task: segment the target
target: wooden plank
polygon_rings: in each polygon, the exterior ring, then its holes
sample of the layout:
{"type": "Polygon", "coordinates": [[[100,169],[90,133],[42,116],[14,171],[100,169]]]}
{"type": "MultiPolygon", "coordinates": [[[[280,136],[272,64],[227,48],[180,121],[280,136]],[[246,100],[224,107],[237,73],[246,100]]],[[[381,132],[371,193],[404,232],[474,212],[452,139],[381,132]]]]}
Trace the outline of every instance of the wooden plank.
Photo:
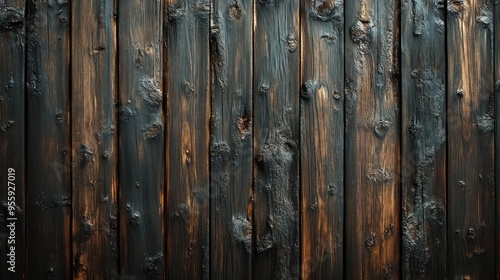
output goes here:
{"type": "Polygon", "coordinates": [[[301,1],[301,85],[301,163],[301,239],[302,279],[343,279],[344,201],[344,14],[343,1],[301,1]]]}
{"type": "Polygon", "coordinates": [[[29,222],[26,226],[27,258],[26,279],[37,279],[42,276],[52,279],[68,279],[72,277],[71,268],[71,178],[70,91],[70,4],[66,1],[51,1],[45,2],[29,0],[27,4],[27,64],[27,124],[26,139],[31,139],[27,146],[27,184],[29,188],[27,195],[27,218],[29,222]]]}
{"type": "Polygon", "coordinates": [[[299,195],[299,105],[300,41],[299,0],[283,1],[274,0],[264,1],[255,1],[254,55],[254,151],[256,158],[254,173],[254,233],[256,253],[254,257],[254,279],[287,279],[300,276],[299,195]]]}
{"type": "Polygon", "coordinates": [[[118,29],[119,115],[118,139],[119,143],[119,209],[120,273],[133,276],[138,279],[164,279],[164,242],[163,238],[164,206],[164,162],[163,157],[165,145],[163,111],[162,55],[163,51],[162,34],[163,29],[162,12],[162,1],[135,0],[133,1],[120,1],[118,7],[118,29]]]}
{"type": "Polygon", "coordinates": [[[167,0],[165,22],[167,27],[165,55],[166,59],[165,80],[168,101],[166,107],[168,144],[166,154],[168,180],[167,193],[167,262],[169,279],[209,279],[210,238],[209,231],[210,205],[211,201],[209,170],[210,74],[209,63],[210,1],[188,0],[167,0]]]}
{"type": "Polygon", "coordinates": [[[494,248],[495,244],[494,189],[494,144],[493,53],[493,2],[489,0],[464,1],[448,2],[447,11],[448,81],[447,93],[448,109],[448,193],[448,279],[493,279],[495,274],[494,248]]]}
{"type": "Polygon", "coordinates": [[[213,0],[212,25],[210,31],[210,47],[212,82],[212,107],[210,152],[211,178],[211,205],[210,242],[217,245],[212,247],[210,255],[211,279],[252,279],[252,219],[251,214],[252,172],[253,157],[252,152],[252,51],[253,1],[235,0],[213,0]]]}
{"type": "Polygon", "coordinates": [[[500,120],[500,96],[500,1],[496,0],[494,4],[494,44],[495,48],[494,50],[495,58],[494,62],[495,84],[495,91],[494,95],[495,101],[495,171],[496,215],[496,237],[495,241],[496,249],[495,265],[496,269],[496,279],[500,279],[500,186],[500,120]]]}
{"type": "Polygon", "coordinates": [[[71,57],[72,75],[72,133],[74,169],[72,175],[73,203],[72,221],[73,247],[73,267],[74,279],[114,279],[120,271],[118,267],[117,172],[117,150],[115,106],[114,101],[116,97],[116,25],[112,0],[98,1],[80,1],[72,1],[73,16],[72,21],[71,57]]]}
{"type": "Polygon", "coordinates": [[[401,59],[402,79],[402,178],[402,275],[404,279],[446,279],[446,95],[445,91],[446,77],[446,60],[444,14],[444,2],[425,0],[402,1],[401,59]]]}
{"type": "Polygon", "coordinates": [[[400,119],[398,106],[399,92],[399,6],[397,1],[371,1],[358,0],[346,2],[346,74],[346,156],[345,162],[346,180],[345,192],[346,198],[346,237],[346,269],[345,274],[354,279],[396,279],[400,277],[400,200],[399,196],[400,152],[400,119]]]}
{"type": "Polygon", "coordinates": [[[0,246],[1,250],[0,261],[2,269],[0,273],[0,279],[23,279],[25,259],[25,194],[26,188],[25,175],[25,0],[9,0],[0,3],[0,66],[0,115],[0,180],[1,188],[0,199],[2,206],[0,214],[0,246]]]}

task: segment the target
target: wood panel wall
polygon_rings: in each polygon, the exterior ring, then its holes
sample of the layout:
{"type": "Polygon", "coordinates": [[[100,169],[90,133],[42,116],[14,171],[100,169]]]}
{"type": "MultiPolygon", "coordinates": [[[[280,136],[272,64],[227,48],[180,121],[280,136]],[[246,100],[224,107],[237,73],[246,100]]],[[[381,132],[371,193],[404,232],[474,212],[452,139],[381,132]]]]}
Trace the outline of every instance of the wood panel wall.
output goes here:
{"type": "Polygon", "coordinates": [[[495,119],[500,118],[500,5],[497,0],[352,0],[85,0],[2,0],[0,10],[0,279],[496,279],[500,278],[500,125],[495,119]],[[15,272],[8,271],[11,250],[15,252],[15,272]],[[9,227],[15,220],[15,244],[9,227]]]}

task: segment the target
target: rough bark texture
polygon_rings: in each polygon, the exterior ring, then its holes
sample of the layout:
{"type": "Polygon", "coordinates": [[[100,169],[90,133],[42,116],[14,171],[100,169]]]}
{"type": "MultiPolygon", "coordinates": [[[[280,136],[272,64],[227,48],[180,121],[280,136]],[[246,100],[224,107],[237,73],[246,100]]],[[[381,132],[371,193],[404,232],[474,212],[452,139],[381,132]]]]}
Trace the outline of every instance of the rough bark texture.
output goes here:
{"type": "Polygon", "coordinates": [[[448,142],[447,203],[448,229],[447,233],[448,247],[448,279],[494,279],[495,271],[495,221],[494,134],[493,57],[493,1],[484,0],[474,1],[447,1],[447,30],[448,78],[447,96],[448,142]]]}
{"type": "Polygon", "coordinates": [[[254,279],[287,279],[300,276],[299,195],[299,102],[300,41],[299,1],[295,0],[286,1],[278,0],[260,1],[255,0],[254,52],[254,151],[255,155],[254,170],[254,238],[255,246],[254,279]]]}
{"type": "Polygon", "coordinates": [[[301,1],[301,67],[302,71],[300,95],[301,99],[301,116],[300,120],[301,142],[300,148],[301,152],[301,233],[301,274],[303,279],[343,279],[344,209],[344,7],[343,1],[328,1],[301,1]]]}
{"type": "Polygon", "coordinates": [[[117,133],[115,102],[117,90],[116,61],[116,23],[112,0],[72,1],[72,10],[79,12],[73,13],[72,22],[71,56],[72,78],[72,129],[73,171],[72,175],[73,207],[72,217],[73,269],[74,279],[113,279],[119,271],[118,262],[117,163],[117,133]]]}
{"type": "Polygon", "coordinates": [[[346,156],[345,162],[346,174],[346,235],[350,240],[346,245],[346,275],[355,279],[395,279],[399,278],[400,264],[400,201],[399,194],[400,182],[399,173],[400,163],[399,158],[400,152],[399,71],[399,5],[398,1],[371,1],[358,0],[346,2],[346,59],[345,63],[346,87],[346,156]]]}
{"type": "Polygon", "coordinates": [[[163,17],[161,1],[139,0],[118,1],[118,44],[119,102],[118,106],[119,164],[119,237],[120,265],[122,274],[131,275],[139,279],[163,279],[164,275],[164,209],[164,156],[165,145],[163,111],[163,101],[162,56],[163,52],[162,35],[163,17]]]}
{"type": "Polygon", "coordinates": [[[37,279],[44,276],[48,279],[68,279],[72,277],[71,264],[71,209],[72,197],[70,176],[72,167],[71,160],[70,101],[70,29],[71,25],[70,10],[71,6],[68,1],[39,1],[29,0],[27,4],[26,17],[26,49],[27,124],[26,131],[26,139],[32,139],[27,146],[27,221],[26,230],[27,262],[26,279],[37,279]]]}
{"type": "Polygon", "coordinates": [[[209,0],[200,1],[196,0],[168,0],[165,9],[165,32],[166,58],[165,79],[167,99],[166,113],[167,117],[167,149],[166,156],[168,180],[166,201],[167,213],[167,262],[169,279],[209,279],[210,238],[209,231],[210,204],[213,203],[214,196],[210,191],[209,162],[210,82],[209,53],[210,12],[211,8],[209,0]]]}
{"type": "Polygon", "coordinates": [[[413,0],[402,2],[402,27],[401,33],[402,105],[402,156],[401,160],[402,206],[402,273],[403,279],[446,279],[446,273],[446,88],[446,58],[445,39],[445,1],[413,0]]]}
{"type": "Polygon", "coordinates": [[[210,241],[213,245],[211,251],[211,279],[252,279],[252,221],[251,204],[252,180],[252,111],[252,47],[253,1],[241,0],[213,0],[212,24],[210,28],[210,48],[212,81],[212,105],[210,155],[211,175],[211,237],[210,241]]]}
{"type": "Polygon", "coordinates": [[[0,279],[23,279],[25,259],[25,195],[26,191],[25,174],[25,88],[25,1],[19,0],[9,0],[0,2],[0,182],[1,186],[0,201],[0,260],[1,266],[0,279]],[[14,273],[8,270],[10,258],[6,254],[13,254],[10,247],[15,245],[15,262],[14,273]],[[15,244],[13,244],[11,230],[7,227],[11,222],[15,222],[15,244]],[[15,195],[9,195],[10,190],[15,195]]]}

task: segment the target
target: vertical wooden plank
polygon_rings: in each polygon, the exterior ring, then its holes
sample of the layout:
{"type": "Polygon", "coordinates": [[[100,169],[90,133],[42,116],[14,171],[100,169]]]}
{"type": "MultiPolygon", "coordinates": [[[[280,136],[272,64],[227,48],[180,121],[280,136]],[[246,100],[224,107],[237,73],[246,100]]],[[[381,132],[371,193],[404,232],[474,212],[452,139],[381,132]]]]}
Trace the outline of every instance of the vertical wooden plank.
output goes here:
{"type": "Polygon", "coordinates": [[[25,0],[9,0],[0,2],[0,133],[0,199],[2,206],[0,214],[0,260],[1,266],[0,279],[23,279],[24,274],[25,252],[24,240],[25,232],[25,192],[26,188],[25,179],[25,0]]]}
{"type": "Polygon", "coordinates": [[[210,28],[210,49],[212,81],[212,107],[210,148],[211,180],[211,206],[210,241],[212,245],[210,255],[211,267],[210,274],[212,279],[251,279],[252,259],[252,219],[251,214],[252,168],[253,159],[252,152],[252,41],[253,15],[253,1],[239,0],[213,0],[212,24],[210,28]]]}
{"type": "Polygon", "coordinates": [[[494,44],[495,48],[494,51],[495,57],[494,62],[495,84],[495,91],[494,95],[495,101],[495,171],[496,215],[496,237],[495,241],[496,249],[495,265],[496,269],[496,279],[500,279],[500,186],[500,120],[500,96],[500,0],[495,0],[494,7],[494,44]]]}
{"type": "Polygon", "coordinates": [[[72,2],[73,15],[72,20],[72,60],[72,140],[74,169],[72,175],[73,203],[72,223],[73,241],[73,269],[74,279],[111,279],[119,273],[118,263],[117,194],[117,152],[115,107],[116,89],[116,25],[114,15],[113,0],[96,1],[76,0],[72,2]]]}
{"type": "Polygon", "coordinates": [[[118,1],[118,28],[119,116],[119,155],[119,210],[120,272],[141,279],[162,279],[164,275],[164,243],[163,239],[164,205],[164,141],[162,61],[163,46],[162,41],[162,1],[135,0],[131,1],[118,1]]]}
{"type": "Polygon", "coordinates": [[[344,14],[343,1],[315,1],[301,1],[301,84],[301,154],[301,235],[302,279],[342,279],[343,275],[344,175],[344,14]]]}
{"type": "Polygon", "coordinates": [[[402,97],[402,204],[402,274],[404,279],[446,279],[446,274],[446,97],[445,88],[446,80],[446,60],[444,15],[445,9],[443,1],[415,0],[411,1],[402,1],[401,29],[402,97]]]}
{"type": "Polygon", "coordinates": [[[71,181],[70,177],[71,167],[70,106],[70,5],[69,1],[39,1],[29,0],[27,4],[27,72],[27,124],[26,139],[32,139],[27,146],[27,221],[26,229],[27,247],[27,260],[26,279],[37,279],[44,277],[51,279],[68,279],[72,277],[71,268],[71,181]]]}
{"type": "Polygon", "coordinates": [[[399,5],[398,1],[371,1],[357,0],[346,2],[346,82],[346,156],[346,185],[345,189],[346,201],[346,237],[346,270],[345,274],[354,279],[398,279],[400,267],[400,201],[399,197],[400,149],[399,83],[399,5]]]}
{"type": "Polygon", "coordinates": [[[165,82],[167,90],[167,131],[168,143],[166,155],[168,180],[167,193],[167,262],[169,279],[209,279],[209,243],[209,230],[210,204],[213,197],[210,192],[209,163],[210,92],[209,45],[210,19],[210,0],[185,0],[167,0],[165,20],[167,28],[166,33],[166,78],[165,82]]]}
{"type": "Polygon", "coordinates": [[[448,193],[448,279],[493,279],[495,274],[494,257],[495,236],[494,199],[494,131],[493,64],[493,2],[489,0],[476,0],[474,1],[456,1],[448,2],[447,8],[448,86],[447,90],[448,112],[448,193]]]}
{"type": "Polygon", "coordinates": [[[300,276],[299,219],[299,108],[300,43],[299,0],[284,1],[274,0],[262,1],[255,1],[254,52],[254,149],[256,157],[254,172],[254,229],[256,254],[254,258],[254,279],[287,279],[300,276]]]}

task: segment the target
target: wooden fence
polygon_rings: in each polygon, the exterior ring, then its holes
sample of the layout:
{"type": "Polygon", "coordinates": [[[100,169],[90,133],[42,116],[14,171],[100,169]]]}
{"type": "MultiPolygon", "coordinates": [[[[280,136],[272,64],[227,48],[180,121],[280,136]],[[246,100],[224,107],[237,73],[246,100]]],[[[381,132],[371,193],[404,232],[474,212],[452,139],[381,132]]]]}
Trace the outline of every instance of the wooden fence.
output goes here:
{"type": "Polygon", "coordinates": [[[495,122],[500,113],[500,55],[500,1],[494,0],[53,0],[0,0],[0,203],[0,279],[446,279],[500,279],[500,154],[500,122],[495,122]]]}

